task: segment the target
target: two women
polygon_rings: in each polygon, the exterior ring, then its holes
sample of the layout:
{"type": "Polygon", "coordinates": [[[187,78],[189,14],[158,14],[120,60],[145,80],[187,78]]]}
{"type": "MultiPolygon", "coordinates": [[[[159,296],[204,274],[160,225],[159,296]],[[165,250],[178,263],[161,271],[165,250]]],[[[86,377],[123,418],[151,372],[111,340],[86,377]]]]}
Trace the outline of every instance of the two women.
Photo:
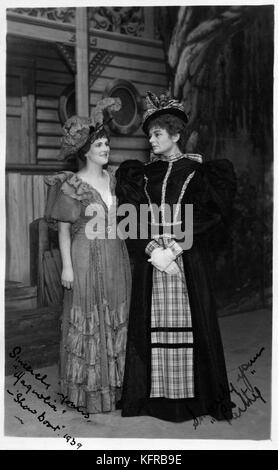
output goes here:
{"type": "MultiPolygon", "coordinates": [[[[145,164],[135,160],[125,161],[117,171],[116,194],[120,203],[129,203],[136,207],[138,216],[137,239],[132,241],[135,258],[122,398],[120,402],[123,416],[148,415],[171,421],[184,421],[208,414],[218,419],[231,420],[232,410],[224,357],[212,287],[210,265],[210,238],[216,230],[228,221],[235,188],[235,178],[232,166],[226,159],[203,163],[201,155],[186,153],[187,131],[187,117],[181,104],[164,94],[159,98],[149,93],[146,101],[147,109],[143,118],[143,128],[149,139],[152,149],[150,163],[145,164]],[[185,205],[193,206],[193,245],[185,243],[176,235],[185,233],[192,224],[186,217],[185,205]],[[149,223],[138,218],[143,204],[149,207],[150,217],[149,223]]],[[[129,302],[129,266],[124,242],[116,238],[110,240],[91,237],[90,221],[96,202],[104,207],[106,219],[113,208],[111,198],[114,190],[111,176],[102,169],[107,162],[107,137],[91,127],[77,146],[86,158],[86,167],[76,174],[65,172],[47,179],[52,188],[48,205],[48,217],[59,222],[59,235],[63,264],[62,280],[65,287],[73,287],[73,296],[65,304],[62,347],[62,389],[75,404],[83,406],[91,413],[113,410],[120,396],[124,364],[125,335],[129,302]],[[109,181],[111,193],[107,190],[109,181]]],[[[69,128],[68,152],[76,143],[73,136],[83,132],[85,126],[75,117],[77,130],[69,128]]]]}
{"type": "Polygon", "coordinates": [[[116,110],[120,108],[118,101],[110,98],[99,102],[91,119],[72,117],[65,123],[60,158],[67,159],[78,155],[85,164],[77,173],[63,172],[45,178],[50,188],[46,212],[46,219],[58,227],[63,270],[61,278],[65,291],[62,325],[60,372],[61,391],[79,409],[91,413],[100,413],[114,410],[117,402],[120,399],[124,368],[126,337],[130,292],[130,265],[125,243],[115,236],[109,236],[110,233],[116,234],[115,227],[116,213],[115,182],[112,172],[105,169],[109,158],[109,140],[103,124],[104,109],[116,110]]]}
{"type": "Polygon", "coordinates": [[[235,189],[235,177],[231,163],[225,159],[203,163],[201,155],[186,153],[187,129],[187,117],[181,104],[167,95],[155,96],[149,92],[146,102],[147,109],[143,117],[143,128],[149,139],[152,149],[151,163],[144,164],[134,160],[125,161],[118,170],[116,192],[120,203],[129,203],[135,205],[139,217],[141,204],[147,204],[151,212],[148,227],[143,219],[138,224],[138,233],[145,233],[145,237],[132,241],[135,258],[123,392],[121,404],[123,416],[148,415],[171,421],[181,421],[195,418],[202,415],[210,415],[218,419],[230,420],[232,416],[230,396],[223,351],[212,288],[210,264],[210,238],[216,230],[228,221],[235,189]],[[177,238],[176,233],[186,233],[191,223],[184,210],[186,204],[193,206],[193,245],[177,238]],[[161,209],[155,212],[155,206],[161,209]]]}

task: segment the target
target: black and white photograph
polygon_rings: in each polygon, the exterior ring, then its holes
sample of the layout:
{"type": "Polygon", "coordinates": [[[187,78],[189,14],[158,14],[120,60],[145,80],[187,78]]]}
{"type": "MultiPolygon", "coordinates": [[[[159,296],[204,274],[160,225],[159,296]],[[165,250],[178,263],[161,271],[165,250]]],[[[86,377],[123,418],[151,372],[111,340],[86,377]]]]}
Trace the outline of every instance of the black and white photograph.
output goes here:
{"type": "MultiPolygon", "coordinates": [[[[124,4],[84,2],[39,3],[11,1],[1,7],[2,37],[2,127],[2,196],[1,200],[2,230],[1,256],[3,269],[2,342],[3,386],[2,449],[59,449],[63,450],[124,449],[257,448],[264,444],[275,445],[275,353],[277,346],[273,304],[276,265],[273,261],[274,181],[274,121],[275,5],[265,2],[215,4],[195,2],[124,4]]],[[[102,453],[97,464],[121,463],[102,453]]],[[[151,454],[142,463],[153,463],[151,454]]]]}

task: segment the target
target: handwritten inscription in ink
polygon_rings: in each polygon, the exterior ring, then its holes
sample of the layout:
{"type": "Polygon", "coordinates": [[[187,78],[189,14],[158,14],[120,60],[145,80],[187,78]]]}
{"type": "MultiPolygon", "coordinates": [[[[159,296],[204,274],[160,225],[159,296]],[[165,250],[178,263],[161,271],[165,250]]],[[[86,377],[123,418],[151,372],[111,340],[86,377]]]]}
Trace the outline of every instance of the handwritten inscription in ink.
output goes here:
{"type": "MultiPolygon", "coordinates": [[[[256,372],[253,366],[265,350],[263,346],[249,361],[238,366],[237,381],[236,386],[233,382],[229,382],[229,387],[227,391],[221,386],[221,392],[217,398],[208,408],[208,414],[215,415],[217,412],[221,414],[222,418],[228,422],[231,426],[233,420],[238,419],[252,406],[258,401],[262,402],[263,404],[267,403],[260,390],[257,386],[252,384],[251,379],[247,374],[250,368],[252,368],[251,373],[253,376],[256,372]],[[234,407],[232,409],[232,418],[230,407],[226,405],[230,399],[234,407]],[[237,402],[237,406],[233,401],[233,400],[237,402]]],[[[192,416],[194,429],[205,422],[205,416],[196,417],[191,409],[188,406],[188,411],[192,416]]],[[[212,423],[216,422],[216,418],[209,417],[210,422],[212,423]]]]}
{"type": "MultiPolygon", "coordinates": [[[[17,404],[20,409],[26,413],[33,416],[45,427],[52,430],[60,438],[59,432],[65,431],[65,426],[60,420],[67,411],[66,406],[76,410],[85,418],[89,418],[89,414],[80,408],[76,407],[65,395],[55,392],[52,388],[51,384],[48,379],[46,374],[43,375],[34,371],[32,365],[28,362],[24,361],[21,356],[22,350],[21,346],[17,346],[8,354],[14,361],[13,365],[15,372],[13,376],[15,380],[12,385],[6,392],[13,398],[13,402],[17,404]],[[36,390],[36,384],[45,389],[45,391],[36,390]],[[42,411],[41,406],[42,404],[46,405],[46,409],[42,411]],[[35,379],[35,384],[30,382],[31,377],[35,379]],[[52,398],[54,393],[57,395],[57,400],[52,398]],[[47,413],[52,413],[51,418],[47,413]]],[[[77,442],[75,438],[66,433],[63,437],[69,444],[77,449],[81,448],[82,444],[77,442]]],[[[24,424],[24,420],[16,416],[14,417],[24,424]]]]}

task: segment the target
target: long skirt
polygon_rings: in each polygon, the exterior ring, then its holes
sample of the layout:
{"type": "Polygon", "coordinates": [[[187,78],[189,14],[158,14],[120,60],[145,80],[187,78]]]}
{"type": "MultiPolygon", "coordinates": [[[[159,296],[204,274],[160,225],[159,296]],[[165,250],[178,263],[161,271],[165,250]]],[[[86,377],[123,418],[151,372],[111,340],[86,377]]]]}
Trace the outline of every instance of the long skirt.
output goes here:
{"type": "Polygon", "coordinates": [[[73,290],[65,291],[62,324],[62,334],[60,352],[60,375],[61,391],[67,399],[80,409],[84,409],[89,413],[100,413],[114,410],[117,402],[121,396],[124,371],[128,317],[130,299],[131,277],[128,253],[124,241],[117,239],[101,239],[89,240],[82,230],[75,235],[72,244],[72,259],[74,275],[73,290]]]}

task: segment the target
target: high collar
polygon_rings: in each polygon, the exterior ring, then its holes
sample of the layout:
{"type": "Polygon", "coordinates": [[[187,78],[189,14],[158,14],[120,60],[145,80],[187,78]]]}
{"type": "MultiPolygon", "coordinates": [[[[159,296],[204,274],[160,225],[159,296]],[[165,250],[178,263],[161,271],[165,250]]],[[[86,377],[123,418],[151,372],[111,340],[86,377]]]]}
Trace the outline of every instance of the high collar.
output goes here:
{"type": "Polygon", "coordinates": [[[164,162],[168,163],[172,162],[176,162],[184,158],[200,163],[203,163],[203,156],[198,153],[181,153],[168,157],[166,157],[163,155],[156,156],[149,161],[150,162],[145,163],[145,165],[149,165],[153,163],[164,162]]]}
{"type": "Polygon", "coordinates": [[[170,162],[174,162],[179,160],[184,157],[184,154],[180,153],[176,153],[178,154],[174,154],[169,156],[160,155],[159,158],[162,161],[170,162]]]}
{"type": "Polygon", "coordinates": [[[168,157],[162,155],[156,156],[149,162],[148,161],[147,165],[152,163],[161,161],[170,163],[171,162],[175,162],[182,159],[187,159],[201,163],[203,162],[202,156],[199,154],[188,153],[184,154],[179,153],[168,157]]]}
{"type": "Polygon", "coordinates": [[[174,161],[167,161],[157,160],[145,166],[144,173],[145,177],[148,179],[150,184],[160,184],[163,180],[167,172],[169,173],[170,180],[181,181],[186,178],[188,174],[197,169],[201,166],[200,160],[189,158],[184,154],[182,157],[174,161]]]}

